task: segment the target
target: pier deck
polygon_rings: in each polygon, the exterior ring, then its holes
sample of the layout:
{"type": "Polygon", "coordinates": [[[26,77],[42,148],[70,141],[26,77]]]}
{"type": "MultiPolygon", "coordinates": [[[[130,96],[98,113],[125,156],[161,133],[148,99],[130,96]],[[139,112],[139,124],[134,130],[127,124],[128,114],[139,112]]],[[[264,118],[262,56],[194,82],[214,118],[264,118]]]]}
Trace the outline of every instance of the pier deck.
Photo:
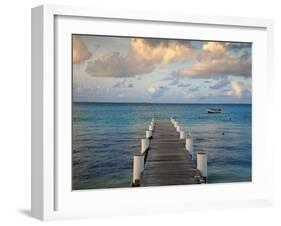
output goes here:
{"type": "Polygon", "coordinates": [[[155,128],[153,132],[153,137],[150,141],[150,147],[147,153],[144,170],[142,174],[140,182],[140,186],[150,186],[173,185],[196,184],[201,183],[201,177],[200,173],[193,164],[190,156],[185,149],[185,140],[180,140],[179,135],[172,123],[168,121],[156,121],[155,124],[155,128]]]}

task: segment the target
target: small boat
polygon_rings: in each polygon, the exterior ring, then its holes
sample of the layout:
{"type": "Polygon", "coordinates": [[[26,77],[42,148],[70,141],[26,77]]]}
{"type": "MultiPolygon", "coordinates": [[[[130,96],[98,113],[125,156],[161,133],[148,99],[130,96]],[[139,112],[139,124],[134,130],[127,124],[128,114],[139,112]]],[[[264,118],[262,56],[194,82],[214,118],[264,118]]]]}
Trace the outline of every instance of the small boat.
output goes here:
{"type": "Polygon", "coordinates": [[[208,110],[208,113],[220,113],[223,111],[221,109],[217,108],[208,108],[207,112],[208,110]]]}

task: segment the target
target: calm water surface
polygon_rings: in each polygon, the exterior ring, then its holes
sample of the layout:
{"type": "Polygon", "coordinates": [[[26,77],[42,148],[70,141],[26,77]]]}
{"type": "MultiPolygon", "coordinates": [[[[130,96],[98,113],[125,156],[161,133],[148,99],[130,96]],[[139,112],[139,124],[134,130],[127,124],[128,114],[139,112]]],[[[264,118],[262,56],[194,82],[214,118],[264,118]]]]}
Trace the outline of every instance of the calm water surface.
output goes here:
{"type": "Polygon", "coordinates": [[[223,109],[223,114],[208,114],[206,109],[212,105],[194,104],[134,104],[90,103],[73,103],[73,148],[72,152],[73,170],[73,189],[84,189],[126,187],[130,186],[132,175],[132,160],[134,153],[140,149],[140,140],[143,136],[153,116],[160,120],[168,120],[171,116],[175,117],[183,129],[192,132],[194,139],[194,151],[204,151],[208,152],[208,183],[235,182],[251,181],[251,105],[215,105],[223,109]]]}

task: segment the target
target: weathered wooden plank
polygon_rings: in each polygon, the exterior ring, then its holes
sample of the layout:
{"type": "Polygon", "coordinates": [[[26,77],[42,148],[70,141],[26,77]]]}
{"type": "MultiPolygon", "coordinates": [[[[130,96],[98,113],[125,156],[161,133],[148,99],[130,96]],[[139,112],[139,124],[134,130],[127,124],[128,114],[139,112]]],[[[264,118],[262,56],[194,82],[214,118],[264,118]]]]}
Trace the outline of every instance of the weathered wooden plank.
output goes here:
{"type": "Polygon", "coordinates": [[[196,184],[200,184],[200,173],[195,167],[190,157],[185,149],[185,141],[179,139],[179,134],[170,122],[164,121],[155,122],[155,129],[153,133],[153,137],[150,143],[150,148],[148,152],[145,164],[145,168],[141,178],[141,186],[152,186],[173,185],[196,184]]]}

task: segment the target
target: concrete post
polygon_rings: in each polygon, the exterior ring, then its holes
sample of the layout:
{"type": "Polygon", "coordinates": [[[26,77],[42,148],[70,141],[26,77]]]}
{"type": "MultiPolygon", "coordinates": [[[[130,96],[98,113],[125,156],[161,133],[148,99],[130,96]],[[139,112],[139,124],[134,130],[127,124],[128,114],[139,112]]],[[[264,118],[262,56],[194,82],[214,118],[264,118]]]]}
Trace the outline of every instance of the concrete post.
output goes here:
{"type": "Polygon", "coordinates": [[[146,138],[149,138],[147,139],[152,138],[152,131],[151,130],[147,130],[146,133],[146,138]]]}
{"type": "Polygon", "coordinates": [[[197,155],[197,168],[200,172],[202,177],[203,177],[204,181],[207,182],[207,154],[204,152],[198,152],[197,155]]]}
{"type": "Polygon", "coordinates": [[[149,147],[149,139],[145,138],[144,138],[142,139],[141,140],[141,153],[143,154],[149,147]]]}
{"type": "Polygon", "coordinates": [[[185,131],[180,131],[180,139],[185,139],[186,138],[185,131]]]}
{"type": "Polygon", "coordinates": [[[140,186],[141,173],[143,172],[144,168],[144,156],[142,155],[135,155],[133,161],[133,186],[140,186]]]}

